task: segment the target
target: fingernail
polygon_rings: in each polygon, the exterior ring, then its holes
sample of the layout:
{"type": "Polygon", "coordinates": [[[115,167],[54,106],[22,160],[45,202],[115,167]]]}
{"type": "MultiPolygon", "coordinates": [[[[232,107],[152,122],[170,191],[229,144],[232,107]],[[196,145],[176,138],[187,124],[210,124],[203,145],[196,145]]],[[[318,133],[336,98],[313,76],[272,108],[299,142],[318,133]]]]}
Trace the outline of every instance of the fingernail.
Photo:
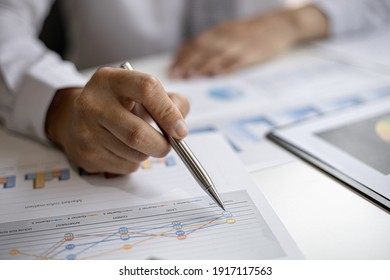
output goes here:
{"type": "Polygon", "coordinates": [[[179,138],[184,138],[188,133],[188,128],[184,120],[181,119],[177,121],[174,127],[175,132],[179,138]]]}

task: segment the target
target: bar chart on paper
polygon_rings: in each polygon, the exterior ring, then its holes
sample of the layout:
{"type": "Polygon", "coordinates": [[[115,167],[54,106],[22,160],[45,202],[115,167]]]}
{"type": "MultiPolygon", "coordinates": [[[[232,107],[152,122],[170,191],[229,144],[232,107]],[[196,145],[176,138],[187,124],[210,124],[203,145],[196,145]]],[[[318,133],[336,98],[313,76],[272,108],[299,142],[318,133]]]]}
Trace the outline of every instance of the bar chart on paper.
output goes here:
{"type": "Polygon", "coordinates": [[[204,208],[202,202],[208,197],[199,197],[153,204],[93,212],[68,215],[38,219],[4,223],[0,231],[0,259],[107,259],[260,259],[283,258],[285,254],[272,232],[245,190],[221,194],[227,206],[227,211],[223,212],[216,206],[212,206],[204,208]]]}
{"type": "Polygon", "coordinates": [[[55,178],[59,180],[59,181],[68,180],[70,177],[70,171],[67,167],[67,169],[58,170],[54,170],[46,172],[39,172],[27,173],[25,176],[25,180],[28,181],[30,180],[33,181],[33,187],[34,189],[43,188],[45,187],[45,182],[51,180],[55,178]]]}
{"type": "MultiPolygon", "coordinates": [[[[0,223],[16,220],[23,220],[25,216],[31,218],[46,217],[48,212],[52,215],[63,215],[75,212],[89,211],[90,208],[108,207],[108,201],[114,201],[115,205],[108,208],[126,206],[128,195],[127,189],[131,188],[130,178],[122,177],[115,180],[108,180],[101,174],[85,174],[72,167],[62,155],[46,157],[42,156],[38,161],[35,157],[15,158],[9,158],[0,163],[0,223]]],[[[174,155],[170,154],[163,158],[150,158],[142,163],[140,170],[133,178],[144,184],[149,184],[151,175],[160,174],[164,177],[164,171],[174,172],[177,168],[177,162],[174,155]]]]}
{"type": "Polygon", "coordinates": [[[0,186],[1,184],[3,188],[6,189],[15,187],[15,180],[16,176],[14,175],[10,175],[12,176],[8,176],[0,177],[0,186]]]}

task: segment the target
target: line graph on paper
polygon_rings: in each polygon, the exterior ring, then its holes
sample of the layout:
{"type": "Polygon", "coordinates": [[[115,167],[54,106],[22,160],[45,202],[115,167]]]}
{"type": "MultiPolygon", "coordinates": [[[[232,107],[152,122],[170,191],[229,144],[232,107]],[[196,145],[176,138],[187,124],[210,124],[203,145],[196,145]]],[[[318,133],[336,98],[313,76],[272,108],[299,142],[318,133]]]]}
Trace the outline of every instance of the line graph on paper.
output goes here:
{"type": "Polygon", "coordinates": [[[70,260],[81,259],[261,259],[282,258],[285,254],[272,232],[245,190],[221,194],[227,207],[227,211],[223,212],[216,206],[204,207],[203,199],[207,201],[207,197],[200,197],[132,207],[115,209],[90,213],[84,213],[0,224],[0,259],[66,259],[70,260]]]}

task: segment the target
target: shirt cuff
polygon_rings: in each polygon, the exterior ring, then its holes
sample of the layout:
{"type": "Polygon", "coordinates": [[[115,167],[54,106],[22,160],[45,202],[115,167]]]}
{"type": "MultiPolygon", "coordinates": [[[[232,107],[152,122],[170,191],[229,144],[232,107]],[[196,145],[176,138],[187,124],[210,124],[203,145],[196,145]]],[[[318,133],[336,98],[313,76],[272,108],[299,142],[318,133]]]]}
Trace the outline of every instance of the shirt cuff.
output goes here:
{"type": "Polygon", "coordinates": [[[9,129],[24,134],[30,135],[44,142],[48,142],[45,131],[45,124],[46,114],[56,91],[63,88],[82,87],[86,84],[87,80],[84,76],[77,71],[73,64],[61,60],[59,56],[53,53],[47,53],[27,71],[18,91],[18,95],[15,101],[12,114],[6,125],[9,129]]]}
{"type": "Polygon", "coordinates": [[[322,11],[325,13],[328,19],[329,29],[330,35],[337,36],[354,30],[359,28],[360,23],[359,16],[359,12],[349,11],[352,8],[354,11],[353,5],[351,5],[350,1],[346,1],[340,0],[336,1],[328,0],[318,0],[320,1],[315,1],[315,5],[322,11]]]}
{"type": "Polygon", "coordinates": [[[313,3],[326,14],[329,20],[329,30],[331,35],[336,36],[348,33],[366,31],[370,29],[385,26],[389,23],[390,7],[390,2],[387,0],[353,0],[355,1],[347,0],[318,0],[313,3]]]}

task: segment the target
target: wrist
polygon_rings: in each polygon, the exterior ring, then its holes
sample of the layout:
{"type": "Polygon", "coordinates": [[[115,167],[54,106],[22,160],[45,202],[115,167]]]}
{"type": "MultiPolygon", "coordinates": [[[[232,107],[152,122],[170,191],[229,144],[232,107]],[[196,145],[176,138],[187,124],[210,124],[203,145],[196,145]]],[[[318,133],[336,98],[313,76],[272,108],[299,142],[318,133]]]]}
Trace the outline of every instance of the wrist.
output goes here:
{"type": "Polygon", "coordinates": [[[296,9],[290,10],[286,18],[293,30],[293,38],[294,44],[305,42],[317,39],[325,38],[328,34],[328,19],[326,15],[318,8],[314,5],[309,5],[296,9]]]}
{"type": "Polygon", "coordinates": [[[62,140],[67,133],[66,127],[71,121],[74,101],[81,92],[82,88],[71,88],[65,89],[58,90],[54,96],[46,114],[45,129],[47,138],[54,143],[63,146],[62,140]]]}

